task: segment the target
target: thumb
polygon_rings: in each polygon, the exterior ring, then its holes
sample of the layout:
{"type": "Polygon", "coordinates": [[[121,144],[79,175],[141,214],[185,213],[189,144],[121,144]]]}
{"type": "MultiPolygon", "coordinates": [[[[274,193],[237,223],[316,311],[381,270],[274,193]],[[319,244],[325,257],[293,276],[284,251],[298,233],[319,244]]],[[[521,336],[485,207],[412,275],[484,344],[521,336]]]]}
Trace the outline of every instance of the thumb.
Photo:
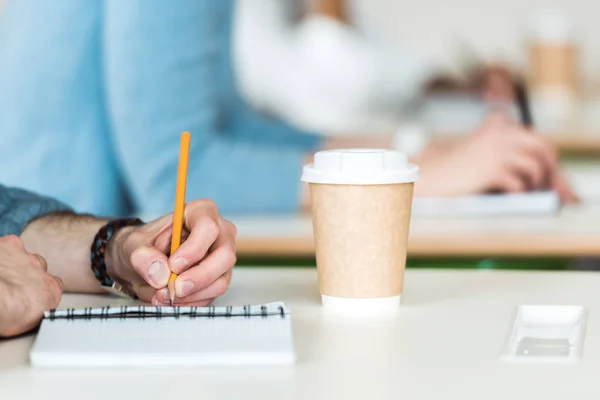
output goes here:
{"type": "MultiPolygon", "coordinates": [[[[166,287],[171,273],[167,263],[167,256],[163,253],[154,247],[148,246],[141,246],[132,252],[130,259],[131,266],[140,278],[154,288],[158,289],[166,287]]],[[[137,282],[131,282],[134,284],[137,282]]]]}

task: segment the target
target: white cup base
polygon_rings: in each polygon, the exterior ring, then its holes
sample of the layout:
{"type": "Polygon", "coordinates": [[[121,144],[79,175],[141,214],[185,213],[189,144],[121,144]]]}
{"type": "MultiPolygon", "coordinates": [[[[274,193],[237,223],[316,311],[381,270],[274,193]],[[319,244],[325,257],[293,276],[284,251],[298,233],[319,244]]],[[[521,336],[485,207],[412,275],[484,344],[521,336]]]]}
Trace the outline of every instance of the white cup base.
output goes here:
{"type": "Polygon", "coordinates": [[[343,316],[361,317],[378,316],[393,315],[398,313],[401,300],[401,295],[381,298],[352,298],[336,297],[325,295],[321,295],[322,299],[322,305],[325,312],[343,316]]]}

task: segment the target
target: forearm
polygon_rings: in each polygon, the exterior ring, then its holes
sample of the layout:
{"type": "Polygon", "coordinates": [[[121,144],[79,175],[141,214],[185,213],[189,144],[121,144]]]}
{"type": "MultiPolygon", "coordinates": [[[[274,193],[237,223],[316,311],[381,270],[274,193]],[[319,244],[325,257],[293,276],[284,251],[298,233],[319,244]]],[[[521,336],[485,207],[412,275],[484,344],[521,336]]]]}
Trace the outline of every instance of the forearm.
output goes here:
{"type": "Polygon", "coordinates": [[[100,286],[91,269],[90,252],[92,243],[96,234],[108,221],[86,215],[79,215],[71,213],[56,213],[35,220],[28,224],[21,236],[22,240],[28,252],[40,254],[47,261],[49,273],[62,278],[65,292],[101,292],[100,286]]]}

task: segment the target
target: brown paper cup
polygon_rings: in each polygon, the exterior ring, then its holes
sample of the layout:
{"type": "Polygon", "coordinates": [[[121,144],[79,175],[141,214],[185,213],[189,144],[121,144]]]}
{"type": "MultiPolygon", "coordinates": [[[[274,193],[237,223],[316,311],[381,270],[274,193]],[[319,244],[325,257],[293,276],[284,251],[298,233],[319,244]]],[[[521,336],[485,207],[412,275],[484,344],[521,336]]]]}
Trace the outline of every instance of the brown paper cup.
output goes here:
{"type": "Polygon", "coordinates": [[[566,42],[564,43],[532,43],[529,47],[529,61],[531,68],[531,79],[532,85],[535,90],[551,89],[557,89],[575,93],[578,91],[577,60],[577,49],[573,44],[566,42]]]}
{"type": "Polygon", "coordinates": [[[566,15],[560,12],[546,10],[533,15],[529,23],[528,54],[530,70],[530,82],[534,91],[544,93],[553,93],[574,94],[579,90],[578,63],[578,51],[575,34],[572,23],[566,15]]]}
{"type": "Polygon", "coordinates": [[[320,291],[324,296],[361,299],[397,297],[402,294],[413,191],[413,183],[370,185],[351,185],[317,184],[310,184],[317,265],[320,291]]]}
{"type": "Polygon", "coordinates": [[[361,315],[365,314],[372,315],[398,311],[403,288],[407,241],[411,213],[413,186],[419,175],[418,167],[409,163],[405,155],[391,150],[369,149],[352,149],[348,150],[332,150],[315,153],[315,162],[304,167],[302,181],[309,182],[319,285],[324,309],[342,314],[361,315]]]}

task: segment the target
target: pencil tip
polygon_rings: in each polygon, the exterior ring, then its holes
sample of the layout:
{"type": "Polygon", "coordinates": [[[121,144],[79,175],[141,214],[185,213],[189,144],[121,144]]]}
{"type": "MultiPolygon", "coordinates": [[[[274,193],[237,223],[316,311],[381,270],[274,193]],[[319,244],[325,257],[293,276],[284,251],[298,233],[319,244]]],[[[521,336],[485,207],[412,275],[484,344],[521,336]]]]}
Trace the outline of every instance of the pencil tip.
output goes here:
{"type": "Polygon", "coordinates": [[[176,295],[175,286],[174,282],[169,282],[167,287],[169,295],[170,304],[171,308],[174,304],[176,295]]]}

